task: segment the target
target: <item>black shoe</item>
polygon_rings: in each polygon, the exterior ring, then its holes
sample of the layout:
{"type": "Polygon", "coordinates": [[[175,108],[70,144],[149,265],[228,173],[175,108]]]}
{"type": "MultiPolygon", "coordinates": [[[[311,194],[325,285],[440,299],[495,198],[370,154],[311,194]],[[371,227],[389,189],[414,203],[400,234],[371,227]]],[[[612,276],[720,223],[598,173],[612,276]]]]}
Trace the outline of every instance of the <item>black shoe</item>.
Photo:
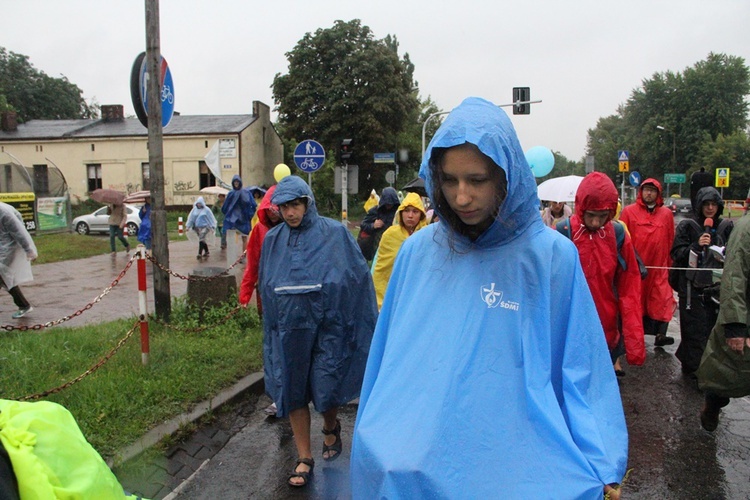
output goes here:
{"type": "Polygon", "coordinates": [[[704,403],[700,416],[701,427],[708,432],[712,432],[718,427],[719,419],[720,408],[716,408],[704,403]]]}
{"type": "Polygon", "coordinates": [[[655,340],[654,345],[657,346],[663,346],[670,345],[674,344],[674,338],[667,336],[663,334],[657,334],[655,340]]]}

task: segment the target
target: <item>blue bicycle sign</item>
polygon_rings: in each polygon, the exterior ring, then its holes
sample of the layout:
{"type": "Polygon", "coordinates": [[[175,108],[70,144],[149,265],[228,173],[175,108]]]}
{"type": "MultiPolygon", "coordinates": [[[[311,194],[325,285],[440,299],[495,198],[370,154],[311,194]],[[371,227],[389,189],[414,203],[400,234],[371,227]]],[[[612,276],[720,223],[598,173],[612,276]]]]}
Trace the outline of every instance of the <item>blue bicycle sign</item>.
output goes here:
{"type": "Polygon", "coordinates": [[[304,172],[309,173],[315,172],[322,167],[325,160],[325,151],[321,144],[313,140],[304,140],[298,144],[294,152],[294,161],[297,167],[304,172]]]}

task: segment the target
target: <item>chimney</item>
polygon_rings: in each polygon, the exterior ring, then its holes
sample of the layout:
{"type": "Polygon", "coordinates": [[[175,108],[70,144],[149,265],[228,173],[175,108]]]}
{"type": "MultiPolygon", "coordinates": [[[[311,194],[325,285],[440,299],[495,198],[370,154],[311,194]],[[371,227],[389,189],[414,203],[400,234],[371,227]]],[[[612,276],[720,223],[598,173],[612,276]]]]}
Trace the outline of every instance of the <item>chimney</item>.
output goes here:
{"type": "Polygon", "coordinates": [[[124,105],[101,105],[101,117],[104,122],[124,121],[124,105]]]}
{"type": "Polygon", "coordinates": [[[3,131],[8,132],[17,131],[17,111],[5,111],[0,114],[0,129],[3,131]]]}

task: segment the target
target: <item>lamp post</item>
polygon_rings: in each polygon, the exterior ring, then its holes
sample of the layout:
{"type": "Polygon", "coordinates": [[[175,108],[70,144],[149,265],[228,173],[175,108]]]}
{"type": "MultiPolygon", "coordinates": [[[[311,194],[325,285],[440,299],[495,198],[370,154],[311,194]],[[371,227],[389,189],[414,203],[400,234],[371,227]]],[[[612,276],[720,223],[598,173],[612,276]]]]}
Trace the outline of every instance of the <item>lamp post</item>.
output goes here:
{"type": "MultiPolygon", "coordinates": [[[[656,128],[659,130],[671,133],[673,141],[672,156],[672,167],[673,171],[676,171],[676,135],[674,131],[665,127],[661,125],[657,125],[656,128]]],[[[680,197],[681,195],[681,189],[682,187],[680,183],[680,197]]],[[[667,188],[667,196],[669,192],[667,188]]]]}

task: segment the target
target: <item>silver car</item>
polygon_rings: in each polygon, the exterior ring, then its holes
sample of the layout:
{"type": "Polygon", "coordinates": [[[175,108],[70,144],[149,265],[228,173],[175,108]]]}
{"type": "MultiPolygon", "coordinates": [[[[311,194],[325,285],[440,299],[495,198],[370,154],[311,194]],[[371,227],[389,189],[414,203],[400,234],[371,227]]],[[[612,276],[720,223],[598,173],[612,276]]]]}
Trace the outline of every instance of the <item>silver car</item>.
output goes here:
{"type": "MultiPolygon", "coordinates": [[[[83,236],[93,232],[109,233],[109,216],[107,213],[108,206],[104,206],[90,214],[79,216],[72,220],[72,229],[83,236]]],[[[124,204],[127,215],[127,220],[126,224],[129,235],[136,235],[141,223],[139,215],[139,207],[127,204],[124,204]]]]}

